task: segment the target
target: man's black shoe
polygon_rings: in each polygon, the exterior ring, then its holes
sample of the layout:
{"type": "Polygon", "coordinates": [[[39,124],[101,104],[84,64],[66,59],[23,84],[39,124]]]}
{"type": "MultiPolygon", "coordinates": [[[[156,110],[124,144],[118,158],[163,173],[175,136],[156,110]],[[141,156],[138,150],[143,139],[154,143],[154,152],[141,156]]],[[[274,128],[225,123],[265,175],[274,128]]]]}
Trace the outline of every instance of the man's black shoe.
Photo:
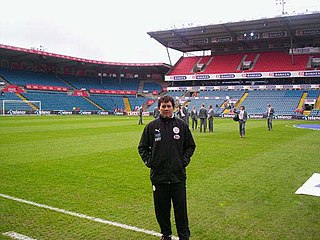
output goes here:
{"type": "Polygon", "coordinates": [[[162,235],[160,239],[161,240],[172,240],[171,236],[168,236],[162,235]]]}

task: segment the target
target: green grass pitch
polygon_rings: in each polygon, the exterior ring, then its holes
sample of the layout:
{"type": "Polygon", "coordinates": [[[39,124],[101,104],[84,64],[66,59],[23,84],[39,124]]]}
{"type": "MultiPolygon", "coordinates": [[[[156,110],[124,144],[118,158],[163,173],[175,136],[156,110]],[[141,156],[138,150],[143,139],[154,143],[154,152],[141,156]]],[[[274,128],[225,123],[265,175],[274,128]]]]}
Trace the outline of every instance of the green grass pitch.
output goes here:
{"type": "MultiPolygon", "coordinates": [[[[196,240],[233,239],[298,239],[320,239],[320,198],[293,194],[314,172],[320,172],[320,131],[293,128],[293,124],[307,122],[297,121],[274,120],[274,131],[268,131],[265,120],[248,120],[246,138],[240,138],[238,132],[238,124],[230,119],[221,119],[215,118],[214,123],[215,133],[201,133],[193,131],[197,147],[187,171],[187,193],[191,238],[196,240]]],[[[149,172],[138,155],[137,148],[144,125],[138,125],[138,117],[102,116],[31,116],[29,117],[0,117],[0,193],[10,196],[86,215],[158,232],[160,231],[154,215],[151,183],[149,179],[149,172]]],[[[147,240],[158,239],[158,237],[88,220],[0,197],[0,239],[10,239],[2,233],[12,231],[37,239],[78,239],[147,240]]],[[[151,121],[151,117],[144,117],[144,123],[151,121]]],[[[176,236],[174,223],[173,230],[176,236]]]]}

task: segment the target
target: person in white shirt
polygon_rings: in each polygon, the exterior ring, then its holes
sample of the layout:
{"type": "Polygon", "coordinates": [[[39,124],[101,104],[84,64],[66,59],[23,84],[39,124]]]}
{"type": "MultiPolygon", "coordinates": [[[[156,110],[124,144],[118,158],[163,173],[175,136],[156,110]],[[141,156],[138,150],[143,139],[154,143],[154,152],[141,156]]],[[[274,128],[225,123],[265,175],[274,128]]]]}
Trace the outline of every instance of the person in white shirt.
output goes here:
{"type": "Polygon", "coordinates": [[[238,114],[239,118],[239,127],[240,137],[243,138],[245,137],[245,126],[247,119],[247,113],[244,106],[241,106],[240,109],[240,111],[236,111],[236,110],[234,111],[238,114]]]}
{"type": "Polygon", "coordinates": [[[180,119],[184,121],[188,124],[188,110],[184,105],[183,107],[180,103],[179,107],[179,111],[178,109],[177,115],[178,115],[180,119]]]}

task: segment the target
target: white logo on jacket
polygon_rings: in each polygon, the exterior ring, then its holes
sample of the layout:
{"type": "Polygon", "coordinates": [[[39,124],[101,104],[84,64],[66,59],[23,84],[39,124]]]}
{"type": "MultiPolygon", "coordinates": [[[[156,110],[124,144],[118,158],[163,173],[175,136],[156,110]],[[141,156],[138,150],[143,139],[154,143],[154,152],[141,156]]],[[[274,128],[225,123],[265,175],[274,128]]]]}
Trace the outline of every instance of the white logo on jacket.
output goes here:
{"type": "Polygon", "coordinates": [[[174,139],[179,140],[180,139],[180,135],[174,135],[174,139]]]}
{"type": "Polygon", "coordinates": [[[161,134],[160,129],[155,129],[155,133],[154,137],[155,135],[155,140],[156,142],[161,141],[161,134]]]}
{"type": "Polygon", "coordinates": [[[173,130],[174,133],[177,134],[181,131],[180,130],[178,127],[174,127],[173,130]]]}

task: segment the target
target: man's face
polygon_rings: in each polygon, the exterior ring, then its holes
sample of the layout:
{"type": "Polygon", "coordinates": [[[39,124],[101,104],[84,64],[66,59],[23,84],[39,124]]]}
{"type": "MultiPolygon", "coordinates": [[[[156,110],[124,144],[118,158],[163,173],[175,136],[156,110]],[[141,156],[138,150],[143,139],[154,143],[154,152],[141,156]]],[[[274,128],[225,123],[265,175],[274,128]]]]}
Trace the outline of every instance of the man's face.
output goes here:
{"type": "Polygon", "coordinates": [[[167,118],[171,118],[173,114],[173,110],[174,110],[171,102],[170,101],[168,102],[162,102],[159,109],[160,110],[160,114],[164,117],[167,118]]]}

